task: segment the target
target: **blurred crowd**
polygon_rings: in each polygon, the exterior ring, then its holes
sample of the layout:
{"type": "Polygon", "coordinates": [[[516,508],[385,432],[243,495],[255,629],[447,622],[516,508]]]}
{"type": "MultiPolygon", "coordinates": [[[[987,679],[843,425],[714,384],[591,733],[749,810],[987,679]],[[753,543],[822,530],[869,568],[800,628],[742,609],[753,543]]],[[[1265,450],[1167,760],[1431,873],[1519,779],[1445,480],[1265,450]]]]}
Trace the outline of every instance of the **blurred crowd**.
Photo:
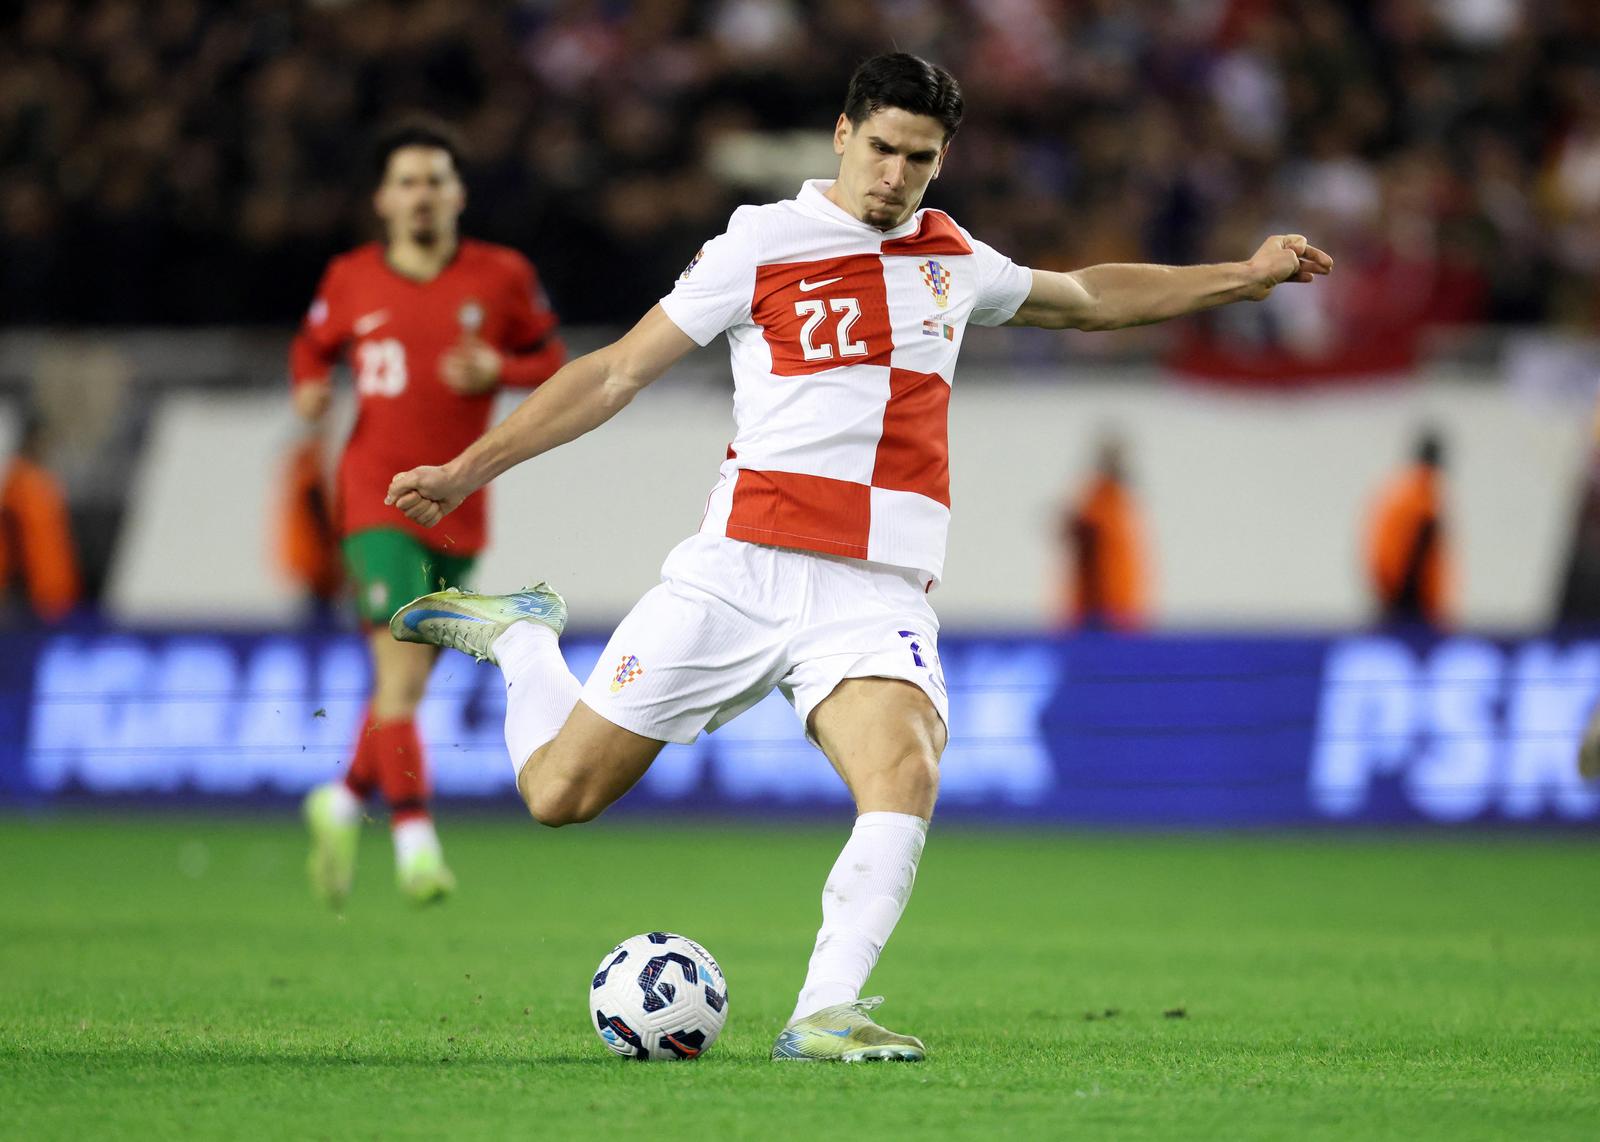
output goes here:
{"type": "Polygon", "coordinates": [[[1286,309],[1275,317],[1307,342],[1409,323],[1531,322],[1600,328],[1600,4],[1592,0],[1095,0],[483,0],[23,0],[0,7],[0,309],[8,322],[290,323],[300,312],[328,256],[371,235],[366,139],[396,112],[424,108],[458,124],[468,144],[469,232],[522,247],[539,265],[567,321],[627,321],[652,302],[736,203],[787,192],[749,183],[725,157],[737,143],[830,129],[854,64],[893,45],[947,65],[965,85],[969,114],[930,201],[1021,262],[1060,269],[1105,260],[1195,261],[1245,256],[1265,233],[1292,226],[1338,255],[1339,321],[1286,309]]]}

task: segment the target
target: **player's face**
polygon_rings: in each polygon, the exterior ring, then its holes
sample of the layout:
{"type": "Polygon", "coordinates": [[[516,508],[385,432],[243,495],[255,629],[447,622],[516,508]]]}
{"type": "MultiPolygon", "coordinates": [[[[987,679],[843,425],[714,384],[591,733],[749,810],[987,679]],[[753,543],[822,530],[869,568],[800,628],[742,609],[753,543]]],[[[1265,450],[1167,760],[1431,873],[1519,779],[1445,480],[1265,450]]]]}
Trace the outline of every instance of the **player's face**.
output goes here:
{"type": "Polygon", "coordinates": [[[885,108],[857,125],[841,114],[835,130],[834,149],[841,159],[839,177],[831,196],[860,220],[886,231],[902,223],[917,209],[929,183],[937,175],[947,150],[943,128],[937,119],[896,108],[885,108]]]}
{"type": "Polygon", "coordinates": [[[384,178],[375,195],[375,209],[385,224],[391,242],[406,241],[427,245],[454,239],[458,219],[465,203],[464,189],[448,151],[433,147],[411,146],[398,149],[390,156],[384,178]]]}

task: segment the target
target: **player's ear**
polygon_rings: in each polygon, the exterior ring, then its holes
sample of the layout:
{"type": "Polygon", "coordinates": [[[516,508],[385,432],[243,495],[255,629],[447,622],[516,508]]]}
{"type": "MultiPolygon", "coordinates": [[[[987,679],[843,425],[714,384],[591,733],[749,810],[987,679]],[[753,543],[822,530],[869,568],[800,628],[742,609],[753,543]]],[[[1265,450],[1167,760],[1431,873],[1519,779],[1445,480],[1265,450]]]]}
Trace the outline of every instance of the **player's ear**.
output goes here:
{"type": "Polygon", "coordinates": [[[949,150],[949,142],[947,141],[940,149],[936,158],[932,179],[937,179],[940,174],[949,150]]]}
{"type": "Polygon", "coordinates": [[[838,116],[833,142],[833,149],[837,155],[843,155],[845,148],[845,144],[852,130],[852,125],[846,114],[842,113],[838,116]]]}

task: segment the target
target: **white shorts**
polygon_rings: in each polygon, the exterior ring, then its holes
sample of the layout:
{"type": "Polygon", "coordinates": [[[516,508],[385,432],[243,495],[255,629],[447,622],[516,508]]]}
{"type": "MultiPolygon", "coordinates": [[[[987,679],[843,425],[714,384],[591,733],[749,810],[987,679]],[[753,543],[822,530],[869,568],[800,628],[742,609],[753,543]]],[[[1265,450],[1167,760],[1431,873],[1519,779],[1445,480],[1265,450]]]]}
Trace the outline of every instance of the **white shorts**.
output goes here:
{"type": "Polygon", "coordinates": [[[609,721],[643,736],[678,743],[691,743],[702,730],[715,730],[779,687],[809,733],[809,715],[845,678],[882,677],[905,680],[922,689],[948,724],[948,700],[937,650],[938,620],[927,601],[922,579],[914,571],[851,559],[763,545],[698,533],[674,548],[662,566],[662,583],[647,593],[617,628],[583,690],[582,701],[609,721]]]}

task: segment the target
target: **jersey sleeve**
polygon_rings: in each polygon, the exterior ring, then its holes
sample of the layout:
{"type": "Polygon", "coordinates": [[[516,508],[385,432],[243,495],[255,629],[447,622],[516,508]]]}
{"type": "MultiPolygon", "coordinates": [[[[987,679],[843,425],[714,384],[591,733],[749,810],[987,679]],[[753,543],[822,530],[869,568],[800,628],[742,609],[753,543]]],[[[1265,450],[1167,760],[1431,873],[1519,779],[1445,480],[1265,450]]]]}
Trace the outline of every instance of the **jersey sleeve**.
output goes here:
{"type": "Polygon", "coordinates": [[[540,284],[534,266],[519,255],[515,261],[507,302],[507,323],[500,379],[502,385],[527,388],[537,386],[556,372],[566,361],[566,347],[557,333],[558,320],[540,284]]]}
{"type": "Polygon", "coordinates": [[[988,245],[969,237],[977,270],[978,283],[974,310],[969,320],[971,324],[981,326],[999,326],[1010,320],[1032,291],[1032,272],[1026,267],[1020,266],[988,245]]]}
{"type": "Polygon", "coordinates": [[[348,320],[340,296],[340,262],[334,261],[325,271],[312,302],[291,345],[290,354],[290,378],[292,384],[326,380],[332,368],[337,362],[348,338],[348,320]]]}
{"type": "Polygon", "coordinates": [[[750,208],[740,208],[731,218],[727,230],[703,246],[681,273],[672,291],[660,301],[661,307],[675,324],[698,344],[704,346],[725,330],[750,320],[756,272],[756,249],[751,237],[750,208]]]}

